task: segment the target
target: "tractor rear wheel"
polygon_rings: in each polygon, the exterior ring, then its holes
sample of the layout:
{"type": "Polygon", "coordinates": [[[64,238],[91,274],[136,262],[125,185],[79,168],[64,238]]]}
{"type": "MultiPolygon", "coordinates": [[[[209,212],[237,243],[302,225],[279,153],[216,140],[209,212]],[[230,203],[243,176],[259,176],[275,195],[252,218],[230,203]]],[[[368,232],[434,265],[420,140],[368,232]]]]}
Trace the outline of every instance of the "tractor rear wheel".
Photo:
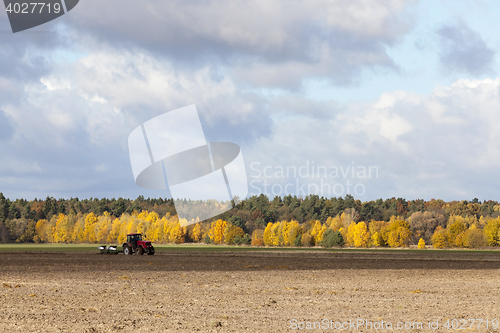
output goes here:
{"type": "Polygon", "coordinates": [[[129,246],[125,246],[123,249],[124,256],[125,255],[131,255],[131,250],[129,246]]]}
{"type": "Polygon", "coordinates": [[[143,255],[144,254],[144,250],[142,246],[139,246],[137,252],[139,255],[143,255]]]}

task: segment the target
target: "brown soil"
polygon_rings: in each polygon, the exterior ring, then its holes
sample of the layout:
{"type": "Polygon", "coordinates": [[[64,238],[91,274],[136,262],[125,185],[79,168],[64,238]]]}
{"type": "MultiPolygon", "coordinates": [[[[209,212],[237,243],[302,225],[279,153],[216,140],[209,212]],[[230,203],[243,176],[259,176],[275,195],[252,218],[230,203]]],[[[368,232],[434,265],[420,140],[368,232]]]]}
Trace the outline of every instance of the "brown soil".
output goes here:
{"type": "MultiPolygon", "coordinates": [[[[323,319],[342,322],[359,319],[365,319],[374,322],[423,322],[423,330],[406,329],[401,331],[444,332],[445,319],[500,319],[500,253],[464,253],[423,251],[418,253],[378,252],[363,253],[271,252],[219,253],[158,253],[154,256],[103,255],[84,253],[0,253],[0,332],[225,332],[293,332],[290,320],[295,319],[299,322],[317,322],[323,319]],[[428,319],[434,321],[439,320],[440,330],[428,330],[428,319]]],[[[342,330],[357,332],[384,331],[360,328],[342,330]]],[[[476,332],[495,332],[484,324],[476,332]]]]}

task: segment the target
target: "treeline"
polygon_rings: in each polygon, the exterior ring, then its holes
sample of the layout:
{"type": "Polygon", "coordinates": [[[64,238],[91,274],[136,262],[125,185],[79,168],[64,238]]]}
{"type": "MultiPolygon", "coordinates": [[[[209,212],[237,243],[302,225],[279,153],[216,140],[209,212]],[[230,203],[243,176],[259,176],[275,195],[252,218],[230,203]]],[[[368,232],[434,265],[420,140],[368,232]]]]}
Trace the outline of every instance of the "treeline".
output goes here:
{"type": "MultiPolygon", "coordinates": [[[[124,199],[56,199],[48,197],[44,200],[9,200],[0,192],[0,242],[29,242],[122,243],[127,233],[136,232],[144,233],[147,238],[158,243],[174,243],[195,242],[276,246],[337,246],[346,245],[360,247],[381,246],[398,247],[402,246],[432,244],[436,247],[477,247],[498,245],[500,224],[500,205],[495,201],[480,202],[477,198],[471,201],[445,202],[441,200],[407,200],[400,198],[362,202],[349,195],[343,198],[322,198],[313,195],[302,199],[294,196],[277,197],[272,200],[263,195],[248,198],[235,208],[213,219],[183,228],[176,215],[173,200],[160,198],[146,199],[141,196],[134,200],[124,199]]],[[[183,200],[181,204],[194,206],[194,202],[183,200]]],[[[198,201],[198,209],[203,210],[198,201]]]]}

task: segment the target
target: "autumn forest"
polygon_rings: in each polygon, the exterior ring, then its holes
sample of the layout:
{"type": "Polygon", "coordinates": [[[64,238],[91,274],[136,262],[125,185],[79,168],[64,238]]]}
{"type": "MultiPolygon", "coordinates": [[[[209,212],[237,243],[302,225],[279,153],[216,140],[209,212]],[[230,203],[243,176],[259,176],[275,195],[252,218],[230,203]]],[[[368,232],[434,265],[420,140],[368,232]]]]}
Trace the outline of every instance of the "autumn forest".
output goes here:
{"type": "MultiPolygon", "coordinates": [[[[342,246],[359,247],[408,247],[412,245],[422,248],[432,246],[436,248],[477,248],[500,245],[500,204],[495,201],[482,201],[477,200],[445,202],[441,200],[407,200],[400,198],[362,202],[348,195],[343,198],[326,198],[315,196],[300,198],[292,196],[269,198],[263,195],[250,197],[231,210],[212,219],[186,226],[177,218],[173,201],[169,199],[145,198],[141,196],[134,200],[124,199],[56,199],[48,197],[44,200],[9,200],[0,192],[0,243],[77,243],[122,244],[128,233],[139,232],[154,243],[199,243],[214,244],[295,247],[321,246],[326,247],[342,246]]],[[[202,209],[215,203],[209,201],[194,205],[191,201],[181,200],[182,205],[192,205],[202,209]]]]}

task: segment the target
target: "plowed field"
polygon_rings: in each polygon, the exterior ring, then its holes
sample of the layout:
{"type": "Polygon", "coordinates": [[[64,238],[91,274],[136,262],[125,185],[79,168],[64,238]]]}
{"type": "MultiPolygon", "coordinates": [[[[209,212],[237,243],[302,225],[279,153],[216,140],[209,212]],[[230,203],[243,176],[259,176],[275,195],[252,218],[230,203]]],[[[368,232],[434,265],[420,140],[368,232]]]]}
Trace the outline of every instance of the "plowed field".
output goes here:
{"type": "Polygon", "coordinates": [[[399,322],[423,322],[423,328],[414,327],[401,330],[408,332],[449,331],[443,327],[447,319],[480,319],[489,320],[487,329],[484,322],[478,330],[477,320],[472,328],[477,332],[493,331],[491,320],[500,318],[500,254],[493,252],[439,252],[435,251],[395,252],[265,252],[219,253],[198,252],[186,253],[158,253],[153,256],[100,255],[91,253],[0,252],[0,332],[239,332],[348,331],[359,332],[382,331],[361,326],[354,329],[350,326],[338,331],[334,325],[362,319],[372,323],[389,322],[394,326],[399,322]],[[428,321],[439,321],[439,330],[433,330],[428,328],[428,321]],[[322,328],[299,330],[309,324],[322,323],[322,328]]]}

